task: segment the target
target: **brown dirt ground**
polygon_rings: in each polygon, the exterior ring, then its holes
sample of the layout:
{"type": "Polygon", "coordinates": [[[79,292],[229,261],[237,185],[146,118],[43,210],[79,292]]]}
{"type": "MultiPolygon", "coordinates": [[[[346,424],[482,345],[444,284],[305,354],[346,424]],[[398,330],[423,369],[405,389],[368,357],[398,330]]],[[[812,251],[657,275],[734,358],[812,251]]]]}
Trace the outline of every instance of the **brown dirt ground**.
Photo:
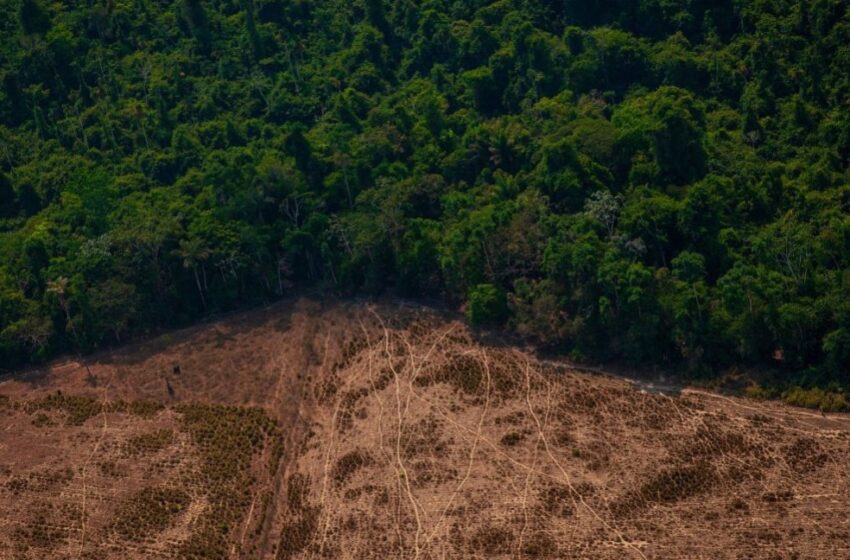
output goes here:
{"type": "Polygon", "coordinates": [[[504,558],[803,559],[850,558],[850,415],[827,415],[686,389],[677,395],[654,394],[616,378],[581,373],[567,366],[538,361],[520,349],[485,345],[455,318],[407,305],[327,302],[301,298],[88,358],[87,367],[70,360],[0,382],[0,559],[225,558],[280,560],[291,558],[504,558]]]}

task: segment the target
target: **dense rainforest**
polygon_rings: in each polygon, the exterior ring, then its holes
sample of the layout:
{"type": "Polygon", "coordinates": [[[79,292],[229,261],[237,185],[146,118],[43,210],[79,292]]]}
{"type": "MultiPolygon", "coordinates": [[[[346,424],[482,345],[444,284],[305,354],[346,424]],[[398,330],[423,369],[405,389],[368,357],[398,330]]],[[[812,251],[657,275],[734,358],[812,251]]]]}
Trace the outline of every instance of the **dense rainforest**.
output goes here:
{"type": "Polygon", "coordinates": [[[710,374],[731,367],[766,368],[818,384],[847,382],[850,356],[850,11],[844,0],[82,0],[0,0],[0,288],[0,368],[9,370],[70,351],[86,352],[142,333],[281,296],[304,286],[339,293],[438,298],[465,309],[474,324],[502,326],[537,344],[586,360],[613,360],[710,374]]]}

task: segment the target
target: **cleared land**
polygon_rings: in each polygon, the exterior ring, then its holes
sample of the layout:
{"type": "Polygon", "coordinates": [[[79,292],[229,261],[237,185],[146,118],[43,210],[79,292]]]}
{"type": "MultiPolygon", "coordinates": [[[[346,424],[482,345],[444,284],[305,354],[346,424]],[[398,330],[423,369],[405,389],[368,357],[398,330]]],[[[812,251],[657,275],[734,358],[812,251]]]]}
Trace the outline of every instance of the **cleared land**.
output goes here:
{"type": "Polygon", "coordinates": [[[0,383],[0,559],[109,558],[611,558],[850,558],[850,417],[816,413],[689,390],[675,396],[644,392],[623,380],[591,375],[537,360],[521,350],[483,345],[461,322],[433,311],[392,305],[322,304],[304,299],[190,329],[92,358],[86,367],[70,361],[0,383]]]}

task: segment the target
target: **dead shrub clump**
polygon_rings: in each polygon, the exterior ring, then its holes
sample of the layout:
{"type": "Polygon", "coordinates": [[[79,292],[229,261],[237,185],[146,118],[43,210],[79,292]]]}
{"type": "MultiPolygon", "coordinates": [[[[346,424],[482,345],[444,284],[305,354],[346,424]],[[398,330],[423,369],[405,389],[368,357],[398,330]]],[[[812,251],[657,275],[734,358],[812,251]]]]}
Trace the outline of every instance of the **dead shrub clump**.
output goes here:
{"type": "Polygon", "coordinates": [[[481,553],[487,556],[502,554],[507,550],[511,549],[515,540],[515,535],[510,531],[504,528],[499,527],[485,526],[475,532],[469,540],[468,545],[470,551],[474,552],[481,553]]]}
{"type": "Polygon", "coordinates": [[[575,512],[570,490],[566,487],[558,485],[554,485],[543,489],[540,493],[539,498],[543,510],[551,516],[555,516],[563,518],[571,517],[575,512]]]}
{"type": "Polygon", "coordinates": [[[433,416],[429,416],[420,420],[415,424],[404,428],[401,440],[401,444],[404,457],[409,459],[426,453],[433,457],[446,457],[449,449],[448,442],[439,437],[443,431],[443,423],[433,416]]]}
{"type": "Polygon", "coordinates": [[[509,432],[500,439],[500,443],[505,446],[510,447],[516,446],[520,443],[525,439],[525,435],[523,433],[515,432],[509,432]]]}
{"type": "Polygon", "coordinates": [[[309,504],[310,481],[308,477],[299,473],[293,473],[287,481],[286,493],[288,514],[286,523],[281,530],[276,560],[286,560],[295,556],[306,549],[312,541],[317,528],[320,509],[309,504]]]}
{"type": "Polygon", "coordinates": [[[208,493],[208,499],[212,506],[197,520],[197,527],[188,540],[181,545],[180,555],[189,560],[227,557],[231,535],[251,502],[251,466],[253,458],[261,453],[270,443],[281,439],[280,431],[275,421],[259,408],[251,408],[194,404],[178,406],[175,410],[183,415],[183,424],[200,452],[200,484],[208,493]]]}
{"type": "Polygon", "coordinates": [[[829,460],[829,455],[823,451],[816,440],[809,438],[798,438],[790,445],[785,450],[785,459],[789,467],[795,472],[799,474],[804,474],[813,472],[823,467],[829,460]]]}
{"type": "Polygon", "coordinates": [[[559,557],[559,550],[556,541],[549,533],[542,531],[536,531],[524,541],[521,551],[524,557],[539,558],[555,558],[559,557]]]}
{"type": "Polygon", "coordinates": [[[46,507],[41,507],[30,520],[14,531],[14,539],[19,548],[25,549],[32,548],[46,550],[53,550],[67,540],[67,530],[56,524],[52,519],[52,511],[46,507]]]}
{"type": "Polygon", "coordinates": [[[144,489],[120,506],[116,514],[112,529],[123,538],[132,541],[138,542],[153,534],[163,531],[171,525],[177,515],[185,511],[190,502],[189,496],[182,490],[164,487],[154,488],[149,487],[144,489]]]}
{"type": "Polygon", "coordinates": [[[100,414],[103,410],[103,405],[95,399],[89,397],[75,396],[68,396],[58,392],[41,399],[29,402],[24,406],[26,413],[33,414],[37,412],[55,410],[64,412],[66,415],[66,420],[69,425],[78,426],[82,425],[89,419],[100,414]]]}
{"type": "Polygon", "coordinates": [[[341,487],[359,470],[374,463],[372,456],[368,452],[358,449],[343,456],[337,461],[333,469],[332,475],[336,486],[341,487]]]}
{"type": "Polygon", "coordinates": [[[123,446],[123,453],[129,457],[138,457],[153,454],[171,445],[174,440],[174,432],[169,429],[161,429],[135,436],[129,439],[123,446]]]}
{"type": "Polygon", "coordinates": [[[661,471],[642,484],[638,490],[630,492],[612,504],[612,512],[616,515],[622,517],[639,511],[654,504],[672,503],[698,495],[710,489],[716,482],[716,474],[713,468],[706,462],[701,462],[697,464],[677,467],[661,471]]]}
{"type": "Polygon", "coordinates": [[[436,384],[445,383],[468,395],[479,395],[484,393],[486,374],[481,362],[470,355],[456,354],[449,357],[448,363],[439,368],[433,375],[431,381],[436,384]]]}
{"type": "Polygon", "coordinates": [[[120,478],[126,475],[117,467],[119,466],[113,461],[106,461],[98,463],[98,468],[102,476],[113,478],[120,478]]]}

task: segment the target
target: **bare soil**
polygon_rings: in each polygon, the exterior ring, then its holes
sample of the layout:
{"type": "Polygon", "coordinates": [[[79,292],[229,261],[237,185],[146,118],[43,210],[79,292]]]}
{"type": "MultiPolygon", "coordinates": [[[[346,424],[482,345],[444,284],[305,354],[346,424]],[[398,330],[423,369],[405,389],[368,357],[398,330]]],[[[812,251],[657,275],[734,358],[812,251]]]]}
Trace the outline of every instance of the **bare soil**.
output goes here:
{"type": "Polygon", "coordinates": [[[484,344],[457,318],[422,308],[389,304],[345,303],[298,299],[91,357],[84,365],[70,360],[0,382],[0,559],[231,558],[274,560],[310,558],[580,558],[735,559],[850,558],[850,416],[822,414],[684,388],[676,394],[649,391],[626,380],[584,373],[563,364],[540,360],[520,349],[484,344]]]}

